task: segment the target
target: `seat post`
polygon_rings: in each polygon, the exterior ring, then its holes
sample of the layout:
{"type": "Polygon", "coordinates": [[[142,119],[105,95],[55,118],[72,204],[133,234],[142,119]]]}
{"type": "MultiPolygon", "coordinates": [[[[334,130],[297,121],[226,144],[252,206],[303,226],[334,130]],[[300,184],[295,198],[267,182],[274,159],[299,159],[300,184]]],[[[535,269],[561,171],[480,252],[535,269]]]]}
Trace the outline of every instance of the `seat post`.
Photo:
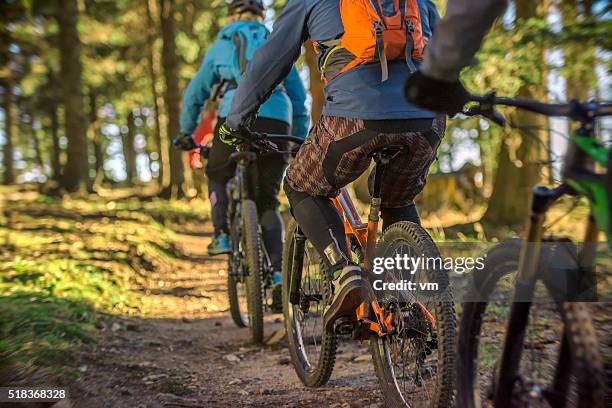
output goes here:
{"type": "Polygon", "coordinates": [[[371,263],[375,255],[376,243],[378,228],[378,224],[380,219],[381,197],[381,186],[386,166],[389,162],[390,158],[382,152],[377,152],[374,157],[376,165],[374,171],[374,183],[370,205],[370,209],[368,217],[367,232],[367,241],[364,262],[364,267],[367,273],[370,271],[371,263]]]}

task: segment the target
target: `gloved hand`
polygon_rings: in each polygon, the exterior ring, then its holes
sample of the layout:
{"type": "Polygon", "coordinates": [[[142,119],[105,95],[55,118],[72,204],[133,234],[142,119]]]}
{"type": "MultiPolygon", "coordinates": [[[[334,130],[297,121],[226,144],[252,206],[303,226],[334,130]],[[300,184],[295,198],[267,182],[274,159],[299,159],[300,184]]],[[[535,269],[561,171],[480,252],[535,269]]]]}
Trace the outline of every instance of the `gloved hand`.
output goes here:
{"type": "Polygon", "coordinates": [[[428,76],[420,71],[417,71],[408,78],[405,85],[405,94],[408,101],[423,108],[437,112],[445,113],[452,116],[462,111],[464,106],[469,100],[469,94],[460,81],[452,82],[443,81],[428,76]]]}
{"type": "Polygon", "coordinates": [[[220,139],[224,143],[233,146],[237,145],[241,143],[240,131],[232,129],[225,123],[223,123],[218,130],[220,139]]]}
{"type": "Polygon", "coordinates": [[[192,137],[190,136],[181,135],[180,137],[176,138],[172,141],[173,146],[180,149],[185,151],[189,151],[197,148],[198,146],[194,141],[192,137]]]}

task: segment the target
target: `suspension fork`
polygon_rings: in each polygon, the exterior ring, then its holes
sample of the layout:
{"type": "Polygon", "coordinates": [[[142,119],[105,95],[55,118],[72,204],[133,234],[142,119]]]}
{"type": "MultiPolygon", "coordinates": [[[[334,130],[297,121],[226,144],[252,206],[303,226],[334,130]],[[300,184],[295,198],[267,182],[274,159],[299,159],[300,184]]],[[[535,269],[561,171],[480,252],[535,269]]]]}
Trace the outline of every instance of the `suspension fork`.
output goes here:
{"type": "Polygon", "coordinates": [[[300,294],[299,292],[301,283],[303,264],[305,245],[306,238],[298,226],[292,238],[294,240],[293,251],[291,255],[292,265],[289,276],[290,277],[289,288],[289,300],[291,304],[296,305],[300,304],[300,294]]]}
{"type": "Polygon", "coordinates": [[[238,171],[240,175],[240,181],[241,179],[240,188],[240,201],[246,200],[252,198],[252,193],[251,195],[252,187],[251,172],[247,171],[248,163],[246,159],[241,159],[238,163],[238,171]]]}
{"type": "Polygon", "coordinates": [[[538,186],[533,189],[531,210],[527,233],[527,238],[521,249],[518,273],[515,285],[515,291],[502,354],[499,369],[496,374],[495,391],[493,405],[497,408],[506,408],[510,406],[517,372],[519,368],[523,346],[525,331],[528,321],[531,301],[538,273],[544,222],[546,213],[552,204],[560,197],[568,192],[568,186],[563,184],[554,189],[538,186]]]}
{"type": "Polygon", "coordinates": [[[584,241],[584,245],[579,257],[579,264],[578,301],[597,301],[596,272],[595,267],[597,251],[599,228],[595,219],[591,212],[589,215],[584,241]]]}
{"type": "Polygon", "coordinates": [[[258,182],[258,176],[257,167],[251,166],[256,158],[256,154],[243,144],[237,146],[236,152],[231,155],[231,156],[237,163],[236,173],[240,181],[239,186],[240,201],[248,199],[254,199],[255,195],[252,193],[254,192],[258,182]]]}
{"type": "Polygon", "coordinates": [[[240,183],[239,184],[239,200],[242,201],[248,198],[249,196],[248,180],[245,180],[245,176],[246,172],[245,171],[246,166],[245,165],[241,160],[238,164],[238,167],[237,172],[239,176],[240,183]]]}

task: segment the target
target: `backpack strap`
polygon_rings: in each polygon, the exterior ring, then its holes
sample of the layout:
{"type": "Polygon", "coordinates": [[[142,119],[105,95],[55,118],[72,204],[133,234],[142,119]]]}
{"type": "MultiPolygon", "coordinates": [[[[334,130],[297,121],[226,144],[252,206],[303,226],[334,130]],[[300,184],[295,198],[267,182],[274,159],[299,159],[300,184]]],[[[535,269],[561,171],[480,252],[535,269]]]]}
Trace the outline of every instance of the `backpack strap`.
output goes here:
{"type": "Polygon", "coordinates": [[[381,82],[387,81],[388,77],[388,64],[385,51],[384,44],[384,37],[383,32],[387,27],[384,14],[380,4],[378,0],[370,0],[370,3],[374,9],[380,19],[380,20],[374,22],[374,26],[376,42],[376,55],[380,61],[381,69],[381,82]]]}
{"type": "Polygon", "coordinates": [[[381,82],[387,81],[388,77],[388,64],[385,52],[384,45],[383,26],[381,22],[377,21],[374,24],[376,40],[376,53],[378,57],[380,62],[382,75],[381,78],[381,82]]]}
{"type": "Polygon", "coordinates": [[[377,13],[381,20],[383,25],[384,25],[384,28],[387,28],[385,21],[383,12],[378,1],[379,0],[370,0],[370,3],[375,11],[377,13]]]}
{"type": "Polygon", "coordinates": [[[236,56],[241,75],[245,71],[247,63],[246,59],[246,55],[247,47],[246,40],[243,35],[243,34],[238,31],[236,31],[233,36],[233,42],[235,46],[236,52],[236,56]]]}
{"type": "Polygon", "coordinates": [[[412,59],[412,55],[414,50],[414,41],[413,34],[415,29],[413,24],[411,20],[406,19],[406,52],[405,50],[406,58],[406,63],[408,67],[410,72],[413,73],[417,71],[417,69],[412,59]]]}

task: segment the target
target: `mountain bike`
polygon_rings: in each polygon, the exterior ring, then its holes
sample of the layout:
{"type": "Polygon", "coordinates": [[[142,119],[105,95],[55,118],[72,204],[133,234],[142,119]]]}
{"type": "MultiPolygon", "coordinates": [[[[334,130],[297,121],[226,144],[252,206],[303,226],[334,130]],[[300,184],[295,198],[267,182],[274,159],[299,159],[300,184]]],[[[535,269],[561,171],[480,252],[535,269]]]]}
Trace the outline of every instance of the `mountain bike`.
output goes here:
{"type": "MultiPolygon", "coordinates": [[[[323,310],[331,304],[332,292],[331,274],[314,248],[293,219],[286,229],[286,236],[283,254],[283,308],[291,358],[297,374],[303,384],[309,387],[319,387],[327,382],[333,370],[338,342],[341,336],[350,336],[356,340],[369,340],[373,362],[382,393],[388,406],[448,407],[452,406],[455,375],[455,315],[452,295],[450,291],[447,272],[441,268],[419,270],[416,274],[419,278],[438,283],[441,289],[435,295],[420,299],[417,294],[396,292],[384,295],[376,294],[370,286],[370,297],[363,301],[353,317],[338,319],[332,332],[323,329],[323,310]]],[[[420,225],[410,222],[398,222],[391,225],[378,237],[381,183],[386,165],[406,147],[390,146],[375,153],[373,158],[376,164],[374,185],[368,222],[363,223],[346,187],[332,202],[344,220],[349,257],[363,266],[364,271],[370,272],[375,256],[392,256],[406,254],[439,257],[438,249],[429,235],[420,225]]],[[[387,275],[392,280],[398,277],[393,270],[388,270],[387,275]]]]}
{"type": "Polygon", "coordinates": [[[457,400],[460,407],[493,406],[497,408],[516,407],[603,407],[605,389],[602,364],[597,337],[590,314],[583,301],[596,299],[595,282],[595,264],[599,231],[606,232],[609,250],[612,246],[612,206],[612,150],[595,139],[595,118],[612,115],[612,104],[582,103],[575,101],[565,104],[547,104],[529,100],[502,98],[493,94],[471,97],[472,106],[463,111],[466,116],[481,115],[502,126],[507,122],[494,106],[509,106],[551,117],[565,117],[580,123],[579,129],[571,135],[563,165],[561,184],[554,188],[538,186],[533,189],[530,213],[525,240],[508,240],[493,248],[487,255],[485,267],[473,273],[468,302],[464,304],[459,332],[457,400]],[[570,240],[543,236],[546,213],[562,196],[587,197],[590,209],[582,250],[578,250],[570,240]],[[535,297],[543,293],[548,302],[537,302],[535,297]],[[507,320],[505,332],[495,329],[507,320]],[[493,321],[493,328],[484,328],[493,321]]]}
{"type": "MultiPolygon", "coordinates": [[[[258,222],[257,208],[252,193],[257,186],[258,181],[257,172],[249,165],[257,158],[258,154],[274,151],[278,153],[283,153],[273,144],[260,141],[244,140],[229,158],[237,163],[234,178],[228,184],[230,235],[231,252],[228,258],[228,294],[232,319],[238,327],[249,327],[254,343],[262,343],[264,332],[264,312],[270,308],[272,302],[273,270],[267,250],[263,242],[261,229],[258,222]],[[242,312],[246,305],[247,313],[242,312]]],[[[291,136],[278,135],[275,140],[302,141],[291,136]]]]}

